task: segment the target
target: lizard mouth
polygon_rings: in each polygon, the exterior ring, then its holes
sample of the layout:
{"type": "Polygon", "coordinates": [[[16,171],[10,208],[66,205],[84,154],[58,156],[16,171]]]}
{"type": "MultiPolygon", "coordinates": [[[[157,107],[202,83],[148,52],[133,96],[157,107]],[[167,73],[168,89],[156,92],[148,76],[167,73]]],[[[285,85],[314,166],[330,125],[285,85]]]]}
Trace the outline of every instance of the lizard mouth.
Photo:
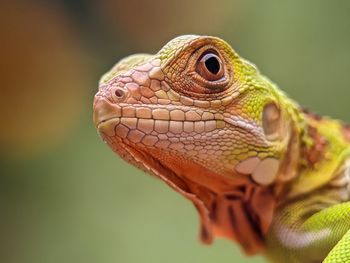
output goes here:
{"type": "MultiPolygon", "coordinates": [[[[125,103],[113,104],[104,98],[96,98],[94,106],[94,120],[96,127],[100,132],[112,137],[115,136],[133,143],[140,143],[146,146],[152,146],[159,142],[182,136],[185,136],[190,138],[198,134],[209,133],[217,129],[224,129],[227,124],[222,114],[216,114],[209,111],[204,111],[187,107],[171,105],[164,106],[160,105],[140,104],[135,104],[131,105],[125,103]]],[[[173,139],[174,143],[177,140],[173,139]]]]}
{"type": "Polygon", "coordinates": [[[208,137],[213,138],[218,135],[218,129],[224,132],[233,128],[243,130],[264,141],[261,135],[260,127],[253,122],[249,123],[241,120],[238,116],[231,116],[208,109],[203,109],[193,108],[189,106],[169,105],[137,104],[133,104],[123,103],[115,104],[102,97],[96,97],[94,105],[94,119],[95,125],[99,132],[112,137],[114,136],[119,137],[128,142],[134,143],[146,146],[156,146],[156,143],[161,148],[172,147],[175,149],[179,147],[179,141],[186,139],[190,141],[197,140],[202,140],[206,141],[208,137]]]}

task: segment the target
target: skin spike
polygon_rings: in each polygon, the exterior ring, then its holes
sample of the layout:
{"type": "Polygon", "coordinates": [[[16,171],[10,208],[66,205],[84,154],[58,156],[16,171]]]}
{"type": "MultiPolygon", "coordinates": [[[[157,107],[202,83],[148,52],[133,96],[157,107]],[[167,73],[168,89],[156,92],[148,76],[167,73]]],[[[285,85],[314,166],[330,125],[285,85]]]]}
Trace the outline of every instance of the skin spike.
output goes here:
{"type": "Polygon", "coordinates": [[[201,240],[210,244],[216,236],[221,236],[238,243],[247,255],[262,254],[272,262],[303,263],[328,262],[349,262],[350,196],[350,128],[335,120],[320,117],[304,110],[284,93],[252,64],[238,55],[226,42],[218,38],[207,36],[185,35],[171,40],[156,54],[137,54],[124,58],[102,77],[94,102],[94,122],[102,138],[114,152],[131,164],[159,178],[194,204],[201,218],[201,240]]]}

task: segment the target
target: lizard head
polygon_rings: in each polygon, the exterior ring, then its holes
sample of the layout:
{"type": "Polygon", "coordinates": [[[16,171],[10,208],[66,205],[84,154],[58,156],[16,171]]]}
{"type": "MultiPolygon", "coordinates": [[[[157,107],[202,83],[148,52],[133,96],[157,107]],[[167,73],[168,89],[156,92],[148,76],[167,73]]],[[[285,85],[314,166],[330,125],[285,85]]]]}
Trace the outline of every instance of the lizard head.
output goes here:
{"type": "Polygon", "coordinates": [[[287,149],[297,144],[296,132],[293,123],[292,104],[268,79],[261,75],[255,66],[242,58],[223,40],[214,37],[189,35],[175,38],[167,44],[155,55],[139,54],[124,58],[102,77],[94,103],[94,122],[101,136],[114,151],[130,163],[159,177],[165,181],[172,187],[194,202],[201,215],[203,228],[202,239],[207,242],[211,241],[212,233],[240,241],[247,253],[252,254],[260,250],[259,238],[265,233],[272,218],[276,186],[280,182],[292,177],[291,171],[296,162],[291,156],[287,156],[287,149]],[[228,230],[236,215],[247,217],[248,224],[258,224],[260,233],[243,233],[238,230],[228,230]],[[242,203],[252,200],[249,213],[242,203]],[[256,235],[247,241],[243,236],[256,235]]]}

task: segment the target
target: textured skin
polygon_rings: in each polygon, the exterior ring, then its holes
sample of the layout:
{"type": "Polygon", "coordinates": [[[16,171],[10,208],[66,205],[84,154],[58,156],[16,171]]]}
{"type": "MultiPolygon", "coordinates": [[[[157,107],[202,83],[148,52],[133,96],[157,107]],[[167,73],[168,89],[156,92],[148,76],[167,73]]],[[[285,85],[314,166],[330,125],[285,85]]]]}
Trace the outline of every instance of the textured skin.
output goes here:
{"type": "Polygon", "coordinates": [[[224,41],[216,37],[186,35],[171,40],[156,55],[138,54],[124,58],[102,77],[94,103],[94,122],[102,138],[117,154],[130,163],[165,181],[168,185],[194,203],[201,220],[201,240],[209,244],[215,236],[225,237],[239,243],[247,255],[262,253],[272,262],[312,263],[317,262],[350,262],[349,152],[350,130],[337,121],[319,117],[303,110],[257,70],[255,66],[242,58],[224,41]],[[201,58],[209,52],[216,54],[219,59],[222,76],[216,80],[210,79],[199,69],[201,58]]]}

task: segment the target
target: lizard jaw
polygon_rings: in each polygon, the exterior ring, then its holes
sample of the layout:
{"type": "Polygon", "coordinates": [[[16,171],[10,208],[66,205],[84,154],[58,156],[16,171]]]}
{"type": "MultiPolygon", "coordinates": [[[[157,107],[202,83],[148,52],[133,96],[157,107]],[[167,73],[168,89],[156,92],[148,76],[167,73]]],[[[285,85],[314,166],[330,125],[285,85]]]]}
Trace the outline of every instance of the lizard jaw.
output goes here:
{"type": "Polygon", "coordinates": [[[227,123],[221,114],[214,115],[208,111],[204,111],[195,110],[191,107],[185,107],[177,105],[151,105],[145,104],[111,103],[107,98],[96,96],[94,106],[94,121],[99,133],[111,137],[116,137],[126,145],[132,145],[132,148],[143,149],[147,152],[154,151],[161,155],[166,152],[172,155],[180,154],[199,163],[209,169],[220,170],[220,174],[230,177],[232,177],[234,164],[224,160],[220,161],[223,156],[218,141],[227,140],[228,145],[234,143],[229,141],[228,135],[231,124],[227,123]],[[212,138],[209,142],[207,138],[212,138]]]}

